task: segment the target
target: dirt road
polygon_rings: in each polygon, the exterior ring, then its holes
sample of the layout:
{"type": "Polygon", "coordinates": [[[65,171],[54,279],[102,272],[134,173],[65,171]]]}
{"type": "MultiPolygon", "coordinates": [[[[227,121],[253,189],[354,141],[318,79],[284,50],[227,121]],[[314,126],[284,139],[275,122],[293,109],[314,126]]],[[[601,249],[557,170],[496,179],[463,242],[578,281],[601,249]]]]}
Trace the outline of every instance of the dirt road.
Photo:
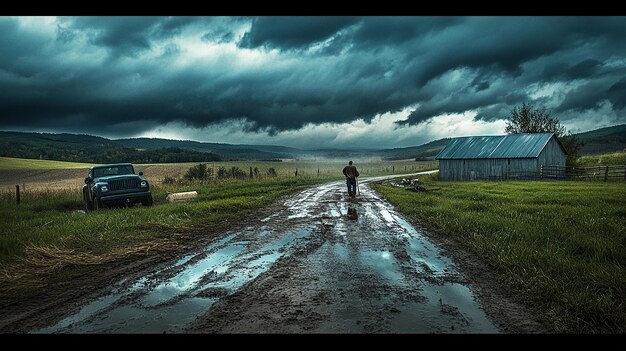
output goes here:
{"type": "Polygon", "coordinates": [[[234,232],[227,233],[206,247],[158,269],[127,278],[115,284],[109,293],[86,304],[76,313],[50,326],[33,332],[329,332],[500,332],[499,328],[486,314],[451,259],[442,255],[440,248],[412,226],[385,201],[368,187],[366,183],[391,177],[387,176],[361,180],[360,195],[355,199],[347,198],[345,182],[328,183],[299,193],[268,210],[266,215],[251,220],[249,225],[234,232]]]}

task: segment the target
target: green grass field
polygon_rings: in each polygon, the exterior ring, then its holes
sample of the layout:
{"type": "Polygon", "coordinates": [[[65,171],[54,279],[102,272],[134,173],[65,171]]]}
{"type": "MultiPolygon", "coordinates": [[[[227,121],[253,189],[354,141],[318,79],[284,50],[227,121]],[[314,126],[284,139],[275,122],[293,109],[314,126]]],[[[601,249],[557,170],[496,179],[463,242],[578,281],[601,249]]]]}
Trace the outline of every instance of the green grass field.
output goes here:
{"type": "Polygon", "coordinates": [[[577,159],[578,164],[581,166],[586,166],[609,165],[626,165],[626,151],[624,152],[618,152],[603,154],[586,156],[582,156],[577,159]]]}
{"type": "Polygon", "coordinates": [[[511,294],[533,308],[545,325],[555,332],[613,332],[626,333],[626,187],[624,183],[524,181],[512,182],[442,182],[426,178],[425,185],[431,192],[417,193],[381,184],[373,186],[401,211],[433,232],[454,238],[482,258],[499,273],[499,281],[511,294]]]}
{"type": "Polygon", "coordinates": [[[59,161],[43,160],[25,159],[4,157],[0,157],[0,170],[29,169],[39,170],[44,169],[57,169],[80,168],[87,168],[93,165],[91,164],[59,161]]]}

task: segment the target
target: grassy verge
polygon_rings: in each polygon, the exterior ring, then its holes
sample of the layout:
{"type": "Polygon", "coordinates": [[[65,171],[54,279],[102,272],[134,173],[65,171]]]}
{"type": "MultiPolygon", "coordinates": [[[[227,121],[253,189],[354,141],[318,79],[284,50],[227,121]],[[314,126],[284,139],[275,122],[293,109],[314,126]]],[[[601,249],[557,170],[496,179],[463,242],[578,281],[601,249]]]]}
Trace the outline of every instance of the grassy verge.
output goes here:
{"type": "Polygon", "coordinates": [[[441,182],[426,178],[425,185],[431,192],[417,193],[381,184],[373,186],[402,212],[438,234],[452,237],[489,263],[499,274],[499,281],[511,294],[533,308],[543,323],[555,332],[626,332],[626,186],[622,183],[566,182],[441,182]]]}
{"type": "Polygon", "coordinates": [[[63,269],[106,263],[149,251],[174,249],[181,243],[196,236],[213,235],[244,219],[254,211],[268,204],[279,197],[327,180],[319,177],[295,177],[257,180],[232,180],[188,185],[156,186],[152,190],[156,206],[112,209],[86,213],[76,212],[84,207],[79,189],[24,192],[20,206],[15,205],[11,192],[0,194],[0,259],[0,298],[30,293],[41,288],[41,284],[34,284],[45,274],[45,281],[56,280],[55,275],[63,275],[63,269]],[[197,190],[199,199],[194,202],[169,204],[165,202],[166,192],[197,190]]]}

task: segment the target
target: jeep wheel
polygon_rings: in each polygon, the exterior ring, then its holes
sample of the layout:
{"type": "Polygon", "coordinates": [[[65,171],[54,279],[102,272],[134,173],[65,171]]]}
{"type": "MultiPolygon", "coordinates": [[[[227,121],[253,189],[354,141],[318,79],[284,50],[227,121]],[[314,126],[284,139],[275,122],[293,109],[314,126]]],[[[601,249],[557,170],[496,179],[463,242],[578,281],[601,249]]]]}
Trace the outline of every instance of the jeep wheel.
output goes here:
{"type": "Polygon", "coordinates": [[[92,209],[95,211],[97,211],[101,209],[102,208],[102,204],[99,199],[95,198],[94,199],[92,205],[92,209]]]}
{"type": "Polygon", "coordinates": [[[85,205],[85,211],[87,211],[88,212],[93,210],[93,204],[87,200],[84,201],[85,205]]]}
{"type": "Polygon", "coordinates": [[[152,206],[153,204],[153,200],[152,195],[150,195],[145,199],[147,200],[143,200],[142,203],[143,206],[152,206]]]}
{"type": "Polygon", "coordinates": [[[88,212],[93,210],[93,205],[91,201],[90,202],[87,196],[83,195],[84,198],[85,210],[86,211],[88,212]]]}

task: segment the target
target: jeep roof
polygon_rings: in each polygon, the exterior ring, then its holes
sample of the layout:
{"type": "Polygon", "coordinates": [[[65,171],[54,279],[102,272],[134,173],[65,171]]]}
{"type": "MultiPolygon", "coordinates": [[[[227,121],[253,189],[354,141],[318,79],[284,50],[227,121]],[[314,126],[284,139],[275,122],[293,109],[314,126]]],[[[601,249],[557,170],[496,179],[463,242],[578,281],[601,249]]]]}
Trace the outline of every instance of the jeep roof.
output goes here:
{"type": "Polygon", "coordinates": [[[90,170],[97,168],[113,167],[120,166],[133,166],[133,170],[134,168],[134,167],[132,163],[116,163],[114,164],[106,164],[95,166],[90,167],[90,170]]]}

